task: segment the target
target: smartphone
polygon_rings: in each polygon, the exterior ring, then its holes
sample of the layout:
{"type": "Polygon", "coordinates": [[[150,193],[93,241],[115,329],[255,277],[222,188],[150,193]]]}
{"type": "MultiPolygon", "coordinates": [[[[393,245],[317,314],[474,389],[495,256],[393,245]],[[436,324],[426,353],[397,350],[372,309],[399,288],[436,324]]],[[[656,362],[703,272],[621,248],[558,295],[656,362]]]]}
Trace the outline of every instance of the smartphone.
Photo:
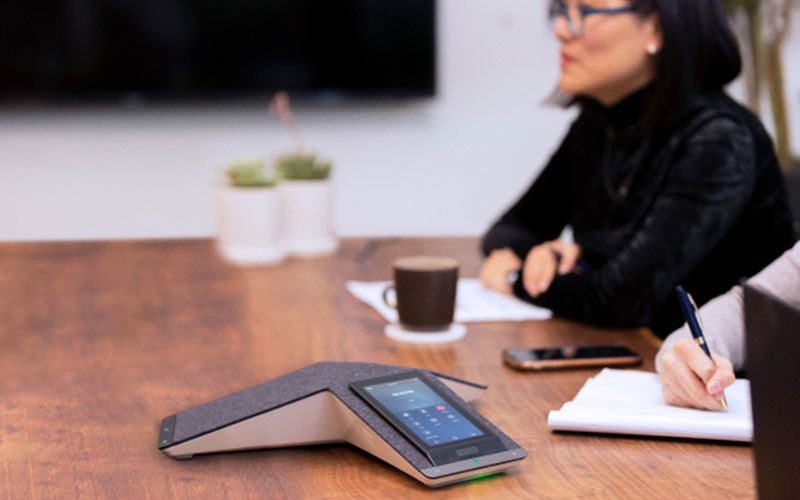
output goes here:
{"type": "Polygon", "coordinates": [[[617,366],[632,366],[641,364],[643,358],[627,347],[620,345],[576,345],[574,346],[567,346],[505,349],[502,354],[503,360],[508,366],[521,370],[538,370],[594,367],[617,366]]]}

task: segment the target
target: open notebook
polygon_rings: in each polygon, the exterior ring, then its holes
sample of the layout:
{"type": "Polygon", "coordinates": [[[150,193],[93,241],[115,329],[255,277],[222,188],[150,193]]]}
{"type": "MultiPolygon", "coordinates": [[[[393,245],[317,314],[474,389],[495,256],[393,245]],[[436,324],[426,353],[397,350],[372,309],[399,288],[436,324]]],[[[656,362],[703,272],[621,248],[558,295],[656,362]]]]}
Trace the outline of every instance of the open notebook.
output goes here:
{"type": "Polygon", "coordinates": [[[610,369],[606,368],[596,376],[589,379],[573,400],[563,405],[561,409],[549,412],[548,423],[553,431],[568,431],[658,436],[751,442],[753,434],[749,381],[739,378],[725,392],[729,407],[727,413],[674,407],[664,403],[661,393],[661,385],[656,373],[642,371],[610,369]]]}

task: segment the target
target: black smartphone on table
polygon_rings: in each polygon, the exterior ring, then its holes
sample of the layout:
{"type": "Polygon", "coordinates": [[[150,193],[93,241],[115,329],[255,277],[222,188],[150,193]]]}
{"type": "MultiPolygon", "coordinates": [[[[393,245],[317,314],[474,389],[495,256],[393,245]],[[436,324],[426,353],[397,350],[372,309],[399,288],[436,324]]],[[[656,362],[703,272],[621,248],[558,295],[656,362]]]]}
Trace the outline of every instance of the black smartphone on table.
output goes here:
{"type": "Polygon", "coordinates": [[[509,366],[519,370],[538,370],[618,366],[633,366],[641,364],[642,360],[641,356],[626,346],[620,345],[573,345],[570,346],[536,347],[530,348],[513,348],[505,349],[502,354],[503,361],[509,366]]]}

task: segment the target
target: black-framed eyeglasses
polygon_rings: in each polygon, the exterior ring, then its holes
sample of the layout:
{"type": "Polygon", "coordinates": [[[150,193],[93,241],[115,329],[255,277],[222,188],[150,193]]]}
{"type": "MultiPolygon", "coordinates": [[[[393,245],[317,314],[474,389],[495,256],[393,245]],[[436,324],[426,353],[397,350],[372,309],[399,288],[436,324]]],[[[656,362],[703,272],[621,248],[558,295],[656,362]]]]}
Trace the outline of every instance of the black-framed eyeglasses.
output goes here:
{"type": "Polygon", "coordinates": [[[571,3],[569,4],[562,0],[551,0],[549,10],[549,17],[551,21],[555,21],[559,17],[563,17],[566,21],[570,32],[573,36],[578,37],[582,35],[584,31],[584,20],[586,16],[597,14],[613,15],[632,12],[636,11],[636,7],[632,5],[604,8],[597,8],[579,4],[571,3]]]}

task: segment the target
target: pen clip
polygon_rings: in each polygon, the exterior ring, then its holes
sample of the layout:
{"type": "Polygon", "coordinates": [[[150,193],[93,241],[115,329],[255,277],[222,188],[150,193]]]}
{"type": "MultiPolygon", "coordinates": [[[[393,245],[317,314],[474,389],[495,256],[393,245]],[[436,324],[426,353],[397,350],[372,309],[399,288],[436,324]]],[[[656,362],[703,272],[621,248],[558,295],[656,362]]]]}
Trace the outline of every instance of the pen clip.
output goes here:
{"type": "Polygon", "coordinates": [[[702,318],[699,312],[699,309],[690,293],[686,292],[686,296],[688,299],[693,309],[694,315],[701,329],[701,330],[705,331],[705,327],[703,323],[702,318]]]}

